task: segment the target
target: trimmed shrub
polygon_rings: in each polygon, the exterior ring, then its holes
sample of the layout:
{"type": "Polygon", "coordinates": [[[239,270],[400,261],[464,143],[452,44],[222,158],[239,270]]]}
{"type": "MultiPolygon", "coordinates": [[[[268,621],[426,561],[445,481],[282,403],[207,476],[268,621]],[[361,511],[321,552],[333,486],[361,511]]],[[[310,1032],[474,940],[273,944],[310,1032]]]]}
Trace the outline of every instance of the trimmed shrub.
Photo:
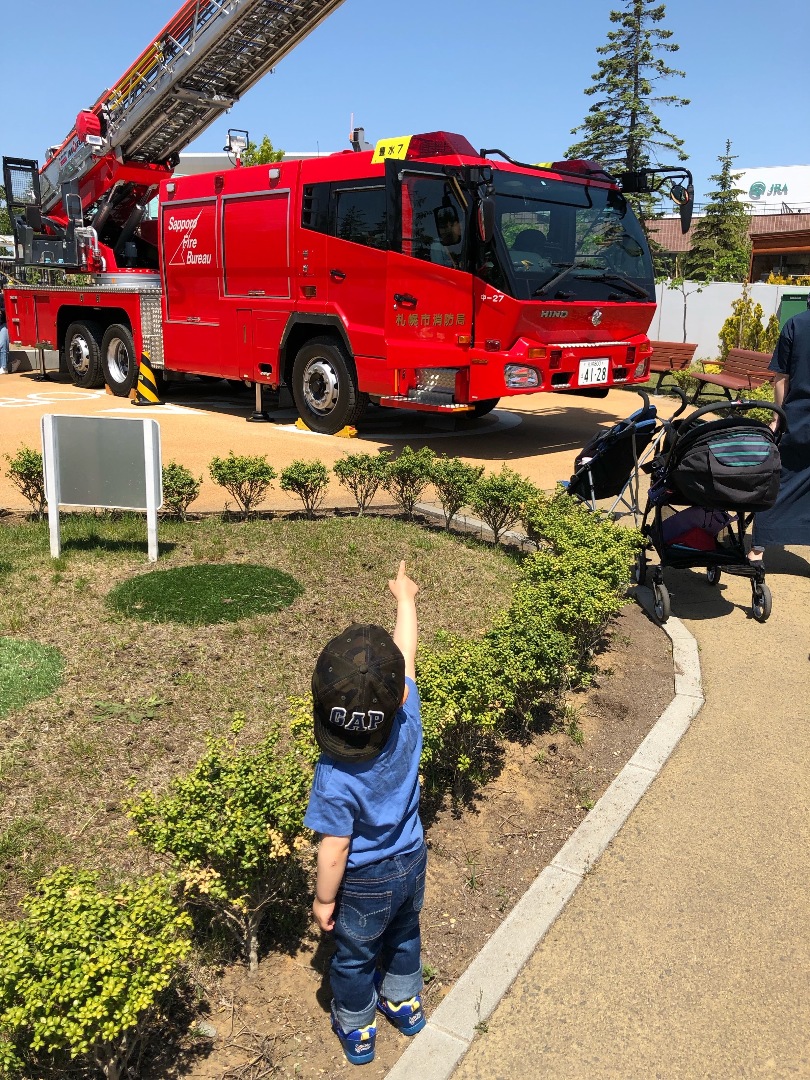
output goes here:
{"type": "Polygon", "coordinates": [[[364,514],[384,480],[390,455],[387,451],[381,451],[376,455],[365,453],[350,454],[338,460],[333,466],[333,470],[340,484],[348,489],[356,500],[360,515],[364,514]]]}
{"type": "Polygon", "coordinates": [[[231,451],[226,458],[213,457],[209,465],[210,476],[215,483],[225,488],[236,501],[244,516],[248,517],[254,509],[265,497],[276,474],[265,455],[255,456],[237,456],[231,451]]]}
{"type": "Polygon", "coordinates": [[[514,527],[522,518],[524,505],[537,494],[538,489],[529,481],[504,465],[499,473],[488,475],[479,480],[470,496],[470,504],[473,509],[492,530],[495,544],[498,544],[503,533],[514,527]]]}
{"type": "Polygon", "coordinates": [[[405,446],[397,458],[387,463],[383,483],[384,488],[391,494],[398,506],[408,518],[413,516],[414,506],[430,482],[435,454],[427,446],[415,451],[409,446],[405,446]]]}
{"type": "Polygon", "coordinates": [[[96,888],[97,875],[63,867],[39,883],[35,893],[23,900],[24,919],[0,924],[0,1073],[6,1077],[25,1067],[41,1077],[47,1055],[65,1055],[102,1070],[107,1080],[118,1080],[128,1074],[128,1064],[156,1011],[159,996],[177,980],[180,963],[189,951],[190,917],[176,906],[169,880],[160,876],[123,884],[110,894],[96,888]]]}
{"type": "Polygon", "coordinates": [[[189,505],[198,498],[203,478],[195,478],[189,469],[179,463],[172,461],[162,467],[163,508],[166,513],[173,514],[185,522],[189,505]]]}
{"type": "MultiPolygon", "coordinates": [[[[127,810],[138,836],[157,852],[169,854],[183,884],[187,900],[210,910],[237,942],[252,971],[258,966],[258,932],[270,905],[290,898],[295,893],[300,853],[309,849],[309,835],[302,825],[312,777],[310,749],[294,745],[288,752],[279,753],[279,730],[274,730],[255,747],[239,749],[226,739],[208,737],[206,753],[188,775],[174,779],[167,794],[158,797],[148,791],[129,803],[127,810]]],[[[238,733],[244,718],[238,713],[231,731],[238,733]]]]}
{"type": "Polygon", "coordinates": [[[27,446],[22,446],[13,457],[8,454],[4,455],[9,464],[6,475],[29,503],[38,520],[43,519],[46,502],[45,482],[42,453],[27,446]]]}
{"type": "Polygon", "coordinates": [[[280,476],[280,486],[282,490],[295,493],[302,500],[307,517],[313,519],[316,511],[322,505],[329,482],[328,470],[321,461],[312,461],[296,460],[283,470],[280,476]]]}
{"type": "Polygon", "coordinates": [[[448,457],[441,455],[434,460],[431,471],[431,478],[445,517],[445,527],[449,529],[450,521],[470,500],[476,486],[483,476],[484,466],[472,466],[454,457],[448,457]]]}

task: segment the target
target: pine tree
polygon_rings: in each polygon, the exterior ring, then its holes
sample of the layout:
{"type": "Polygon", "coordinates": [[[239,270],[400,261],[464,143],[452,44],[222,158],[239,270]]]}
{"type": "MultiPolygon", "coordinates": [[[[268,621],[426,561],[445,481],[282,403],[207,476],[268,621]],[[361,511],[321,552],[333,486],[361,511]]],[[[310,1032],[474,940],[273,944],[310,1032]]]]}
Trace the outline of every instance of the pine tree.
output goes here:
{"type": "Polygon", "coordinates": [[[746,281],[749,273],[751,246],[749,235],[749,218],[747,210],[739,198],[744,192],[735,185],[742,173],[732,173],[732,163],[737,157],[731,154],[731,140],[726,140],[725,153],[717,157],[721,165],[720,172],[709,177],[716,185],[716,189],[708,193],[703,216],[695,223],[691,249],[685,261],[685,271],[688,278],[703,281],[746,281]]]}
{"type": "MultiPolygon", "coordinates": [[[[582,133],[582,139],[567,150],[567,157],[596,159],[612,174],[639,170],[657,160],[662,150],[679,161],[686,161],[682,140],[664,129],[653,109],[660,106],[686,106],[689,101],[676,95],[659,93],[656,85],[671,77],[684,77],[684,72],[669,67],[663,54],[677,52],[680,46],[671,42],[672,32],[658,27],[665,17],[665,3],[654,4],[652,0],[624,0],[624,10],[611,10],[610,21],[619,28],[608,32],[607,43],[596,50],[601,57],[592,85],[585,90],[585,95],[597,98],[580,126],[572,130],[572,134],[582,133]]],[[[643,220],[651,216],[652,198],[631,199],[643,220]]]]}

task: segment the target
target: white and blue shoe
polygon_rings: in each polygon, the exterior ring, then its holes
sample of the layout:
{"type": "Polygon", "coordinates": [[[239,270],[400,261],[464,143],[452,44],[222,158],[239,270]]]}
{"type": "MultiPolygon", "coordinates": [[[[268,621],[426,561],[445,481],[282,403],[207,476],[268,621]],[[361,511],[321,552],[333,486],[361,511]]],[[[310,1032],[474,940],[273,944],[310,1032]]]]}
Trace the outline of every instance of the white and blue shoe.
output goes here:
{"type": "Polygon", "coordinates": [[[331,1024],[333,1029],[340,1041],[345,1055],[349,1062],[356,1065],[360,1065],[373,1061],[375,1054],[376,1032],[376,1025],[372,1023],[361,1028],[346,1032],[342,1029],[334,1011],[334,1006],[331,1011],[331,1024]]]}

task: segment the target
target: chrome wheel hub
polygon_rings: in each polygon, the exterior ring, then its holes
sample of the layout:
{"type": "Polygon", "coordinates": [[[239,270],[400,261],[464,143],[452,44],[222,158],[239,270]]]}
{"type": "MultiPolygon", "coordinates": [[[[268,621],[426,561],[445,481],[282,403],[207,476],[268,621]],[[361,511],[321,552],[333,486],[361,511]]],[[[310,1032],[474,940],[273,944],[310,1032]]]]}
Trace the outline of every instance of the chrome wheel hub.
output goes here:
{"type": "Polygon", "coordinates": [[[337,374],[329,362],[322,358],[314,358],[306,367],[303,377],[303,395],[308,407],[314,412],[322,415],[330,413],[336,406],[339,394],[339,386],[337,374]]]}

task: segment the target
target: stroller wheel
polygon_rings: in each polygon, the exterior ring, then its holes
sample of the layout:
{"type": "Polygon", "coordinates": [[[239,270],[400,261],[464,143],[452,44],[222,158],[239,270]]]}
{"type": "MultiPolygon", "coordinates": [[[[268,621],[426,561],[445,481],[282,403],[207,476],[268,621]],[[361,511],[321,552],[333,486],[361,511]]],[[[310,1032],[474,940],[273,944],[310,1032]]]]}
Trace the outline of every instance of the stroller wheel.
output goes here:
{"type": "Polygon", "coordinates": [[[719,566],[708,566],[706,572],[708,585],[715,586],[719,583],[721,575],[721,571],[719,566]]]}
{"type": "Polygon", "coordinates": [[[770,616],[772,609],[772,594],[767,584],[754,582],[752,586],[752,613],[754,618],[759,622],[764,623],[770,616]]]}
{"type": "Polygon", "coordinates": [[[647,563],[645,550],[641,550],[638,554],[632,573],[634,582],[638,585],[644,585],[646,579],[647,563]]]}
{"type": "Polygon", "coordinates": [[[657,582],[653,581],[654,610],[657,621],[661,624],[665,623],[671,615],[670,596],[666,586],[663,582],[657,582]]]}

